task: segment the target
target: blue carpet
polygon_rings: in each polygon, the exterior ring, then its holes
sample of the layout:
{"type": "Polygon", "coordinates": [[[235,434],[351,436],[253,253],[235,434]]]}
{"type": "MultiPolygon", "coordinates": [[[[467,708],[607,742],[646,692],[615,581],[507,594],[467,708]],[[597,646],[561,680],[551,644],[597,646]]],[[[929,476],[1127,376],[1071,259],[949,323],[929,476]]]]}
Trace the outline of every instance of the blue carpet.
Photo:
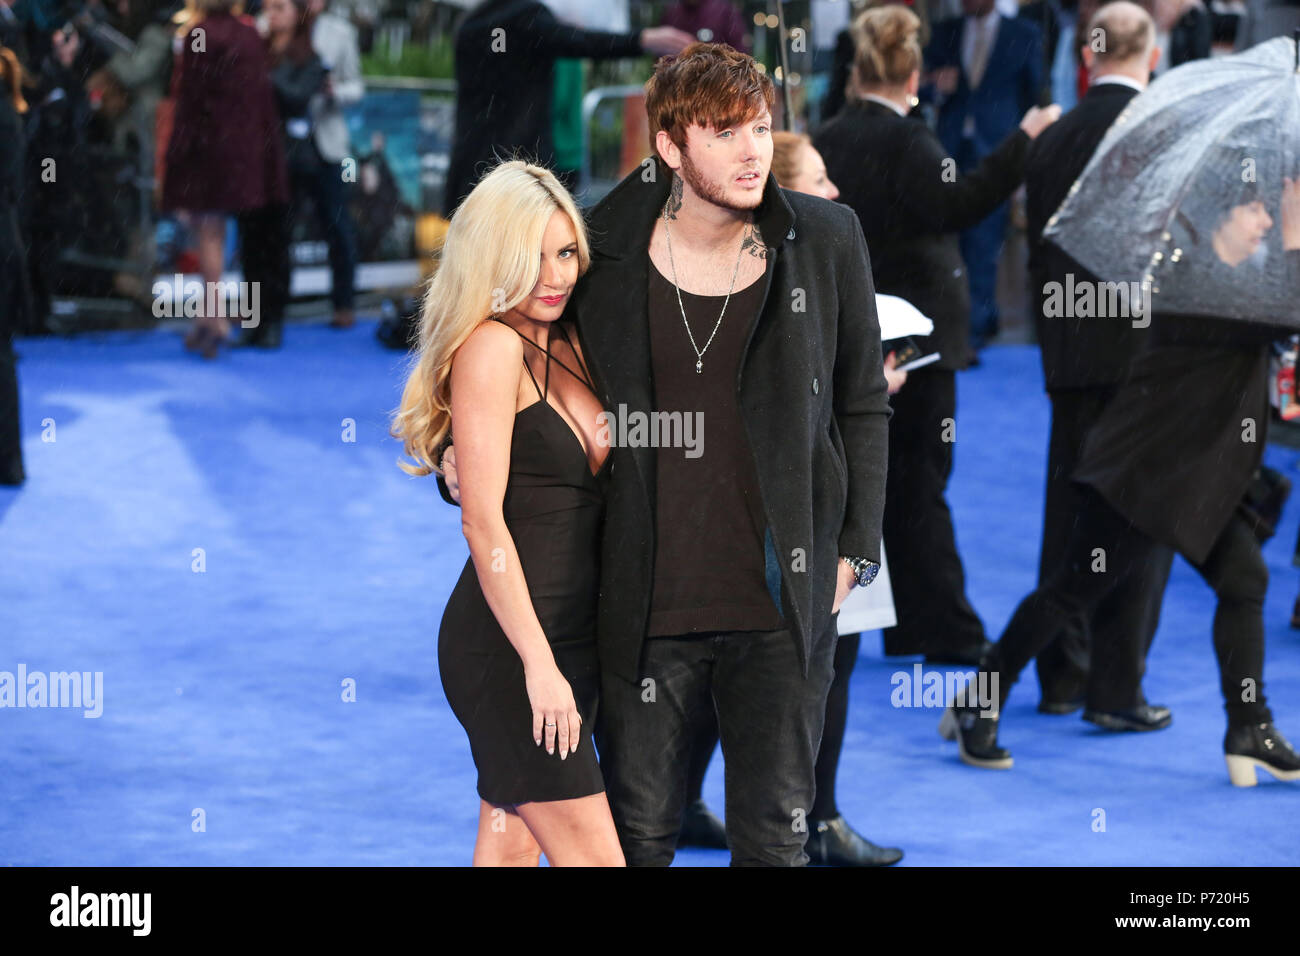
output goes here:
{"type": "MultiPolygon", "coordinates": [[[[397,401],[404,359],[376,344],[371,322],[346,330],[292,326],[279,353],[237,352],[210,364],[184,354],[172,333],[111,334],[19,342],[28,485],[0,491],[0,670],[103,672],[103,715],[88,720],[78,708],[0,709],[0,864],[269,865],[463,864],[470,860],[478,805],[467,741],[444,700],[435,662],[441,608],[466,557],[457,514],[440,500],[432,479],[411,479],[394,466],[399,449],[387,435],[387,412],[397,401]]],[[[1300,852],[1280,837],[1300,820],[1300,792],[1270,779],[1251,791],[1230,787],[1221,755],[1223,717],[1210,638],[1213,595],[1182,561],[1176,564],[1145,684],[1149,698],[1174,708],[1174,727],[1152,735],[1109,736],[1072,717],[1040,717],[1032,670],[1008,706],[1003,737],[1017,759],[1009,774],[968,769],[935,733],[938,711],[890,707],[890,676],[913,661],[882,659],[877,635],[868,635],[853,682],[850,724],[839,779],[839,802],[849,821],[878,841],[905,847],[907,864],[1295,864],[1300,852]]],[[[1033,348],[989,349],[983,366],[961,376],[953,503],[973,601],[994,637],[1035,581],[1048,413],[1033,348]]],[[[1270,566],[1268,691],[1281,728],[1300,739],[1300,640],[1286,625],[1297,582],[1289,560],[1297,524],[1295,507],[1266,551],[1270,566]]],[[[725,865],[724,852],[691,851],[677,857],[682,865],[725,865]]],[[[721,757],[714,757],[705,796],[723,808],[721,757]]],[[[1272,447],[1267,459],[1295,479],[1297,453],[1272,447]]]]}

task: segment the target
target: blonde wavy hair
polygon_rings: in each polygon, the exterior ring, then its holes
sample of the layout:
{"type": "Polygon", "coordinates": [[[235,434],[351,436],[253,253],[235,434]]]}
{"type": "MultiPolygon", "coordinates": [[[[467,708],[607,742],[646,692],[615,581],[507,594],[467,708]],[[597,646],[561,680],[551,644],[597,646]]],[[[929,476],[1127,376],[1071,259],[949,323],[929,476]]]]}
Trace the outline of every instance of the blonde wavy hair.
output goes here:
{"type": "Polygon", "coordinates": [[[577,238],[579,275],[585,273],[591,260],[583,219],[572,197],[550,170],[518,159],[501,163],[484,176],[452,215],[438,261],[424,297],[417,349],[413,356],[400,403],[393,417],[390,434],[403,442],[403,451],[415,464],[399,461],[398,466],[414,477],[441,472],[438,453],[451,429],[450,373],[455,353],[477,327],[491,315],[504,314],[530,297],[540,275],[543,236],[551,217],[557,210],[569,216],[577,238]]]}

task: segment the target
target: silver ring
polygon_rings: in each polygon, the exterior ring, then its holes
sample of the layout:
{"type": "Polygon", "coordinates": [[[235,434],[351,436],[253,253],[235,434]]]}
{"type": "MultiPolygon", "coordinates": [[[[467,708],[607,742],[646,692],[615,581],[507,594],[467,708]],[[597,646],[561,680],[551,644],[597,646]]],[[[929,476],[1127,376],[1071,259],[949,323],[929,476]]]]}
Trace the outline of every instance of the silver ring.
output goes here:
{"type": "Polygon", "coordinates": [[[551,727],[556,726],[555,722],[547,722],[546,721],[545,726],[551,727]]]}

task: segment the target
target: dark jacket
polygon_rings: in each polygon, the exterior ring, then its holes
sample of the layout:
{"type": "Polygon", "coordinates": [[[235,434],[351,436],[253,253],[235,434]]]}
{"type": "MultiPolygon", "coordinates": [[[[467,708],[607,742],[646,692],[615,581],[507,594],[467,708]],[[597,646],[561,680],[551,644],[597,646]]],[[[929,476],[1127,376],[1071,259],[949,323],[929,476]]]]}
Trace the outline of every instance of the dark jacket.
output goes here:
{"type": "Polygon", "coordinates": [[[871,254],[875,291],[907,299],[936,324],[928,345],[942,354],[934,368],[958,371],[969,366],[969,289],[957,233],[979,222],[1014,191],[1021,179],[1029,137],[1018,128],[972,172],[960,174],[926,124],[869,100],[850,104],[815,133],[814,144],[825,160],[828,174],[841,191],[839,199],[858,214],[871,254]]]}
{"type": "Polygon", "coordinates": [[[1025,172],[1027,228],[1032,296],[1039,305],[1036,316],[1046,388],[1050,391],[1071,388],[1114,386],[1121,381],[1133,355],[1144,346],[1145,331],[1122,318],[1044,317],[1048,283],[1059,283],[1064,288],[1071,273],[1076,286],[1098,280],[1050,242],[1040,238],[1049,218],[1055,213],[1086,166],[1111,125],[1138,92],[1127,85],[1109,84],[1092,85],[1078,105],[1037,137],[1029,149],[1025,172]]]}
{"type": "Polygon", "coordinates": [[[456,124],[447,179],[444,211],[448,216],[498,157],[509,159],[518,150],[546,166],[553,165],[552,106],[554,61],[560,57],[599,59],[638,56],[641,52],[639,36],[586,31],[561,24],[543,3],[533,0],[485,0],[462,20],[455,35],[455,69],[457,85],[456,124]]]}
{"type": "Polygon", "coordinates": [[[262,41],[252,23],[223,12],[207,16],[196,26],[205,32],[204,52],[196,51],[191,32],[184,40],[174,71],[175,124],[168,146],[162,198],[162,209],[236,213],[288,201],[288,184],[281,130],[262,41]]]}
{"type": "MultiPolygon", "coordinates": [[[[763,511],[775,546],[767,560],[779,566],[787,623],[795,634],[806,673],[811,644],[828,626],[835,592],[839,554],[879,559],[889,410],[867,245],[856,217],[845,206],[779,188],[770,175],[755,220],[769,248],[763,304],[744,353],[737,386],[742,414],[756,466],[763,511]]],[[[592,265],[575,290],[571,310],[605,409],[650,412],[656,409],[649,349],[648,305],[649,240],[670,188],[669,176],[646,184],[639,169],[621,182],[590,214],[592,265]]],[[[652,587],[656,521],[656,449],[614,447],[610,471],[598,627],[602,666],[627,679],[638,680],[652,587]]]]}
{"type": "MultiPolygon", "coordinates": [[[[1156,311],[1150,325],[1150,346],[1135,356],[1124,382],[1089,433],[1073,478],[1096,489],[1112,506],[1148,536],[1179,551],[1194,564],[1204,561],[1247,489],[1261,461],[1270,413],[1267,381],[1269,342],[1285,336],[1289,330],[1262,324],[1194,316],[1169,316],[1156,311]]],[[[1300,252],[1289,252],[1287,261],[1292,275],[1300,276],[1300,252]]]]}

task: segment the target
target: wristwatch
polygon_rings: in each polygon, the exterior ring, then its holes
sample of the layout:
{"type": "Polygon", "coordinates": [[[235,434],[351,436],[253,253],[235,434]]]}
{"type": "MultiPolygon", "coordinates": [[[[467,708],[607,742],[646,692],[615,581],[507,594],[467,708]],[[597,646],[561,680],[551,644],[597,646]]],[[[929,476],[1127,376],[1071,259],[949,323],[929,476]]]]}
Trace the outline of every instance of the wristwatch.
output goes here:
{"type": "Polygon", "coordinates": [[[878,563],[865,558],[857,557],[841,556],[841,560],[848,564],[854,573],[857,587],[865,587],[871,584],[877,576],[880,567],[878,563]]]}

